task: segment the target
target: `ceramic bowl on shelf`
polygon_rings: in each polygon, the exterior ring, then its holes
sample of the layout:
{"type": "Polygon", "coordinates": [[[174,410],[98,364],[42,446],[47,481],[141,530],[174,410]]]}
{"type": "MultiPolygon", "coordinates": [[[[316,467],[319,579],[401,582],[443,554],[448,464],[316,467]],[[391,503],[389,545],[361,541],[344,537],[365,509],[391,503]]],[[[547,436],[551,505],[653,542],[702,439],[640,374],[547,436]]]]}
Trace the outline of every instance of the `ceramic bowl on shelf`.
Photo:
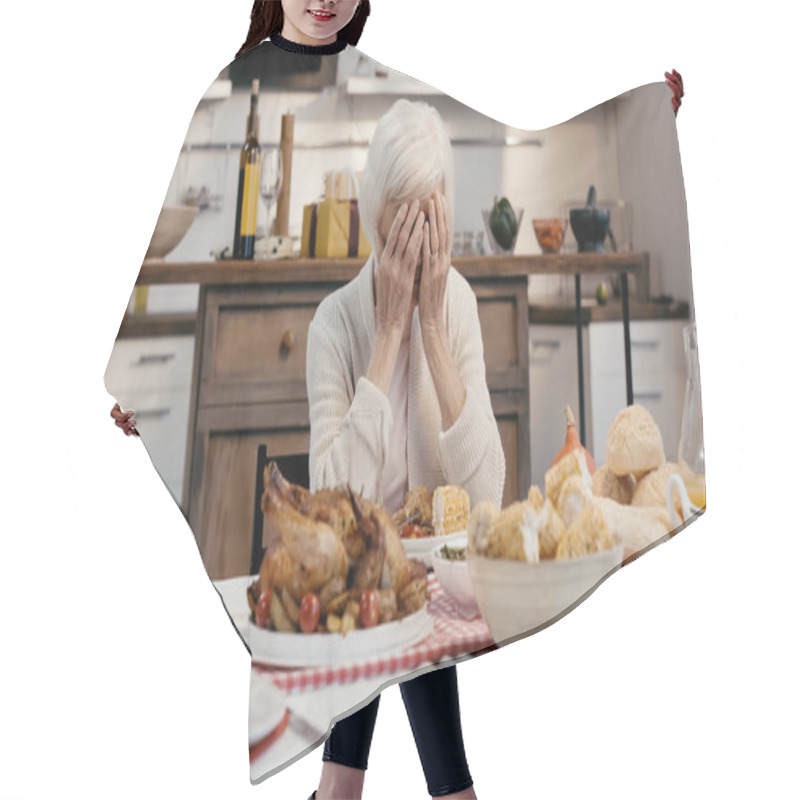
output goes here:
{"type": "Polygon", "coordinates": [[[164,206],[161,210],[145,257],[146,261],[160,261],[178,245],[188,231],[197,216],[198,206],[181,206],[164,206]]]}

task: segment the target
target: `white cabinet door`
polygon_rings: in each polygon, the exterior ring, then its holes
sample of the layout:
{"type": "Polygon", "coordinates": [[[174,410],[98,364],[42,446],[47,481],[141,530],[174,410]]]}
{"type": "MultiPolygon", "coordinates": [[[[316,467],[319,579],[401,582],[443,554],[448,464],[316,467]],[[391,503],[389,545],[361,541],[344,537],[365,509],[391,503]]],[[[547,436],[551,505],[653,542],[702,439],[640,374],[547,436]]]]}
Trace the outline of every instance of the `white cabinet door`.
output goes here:
{"type": "MultiPolygon", "coordinates": [[[[653,416],[661,431],[667,460],[676,461],[680,433],[683,397],[686,377],[683,356],[682,329],[687,322],[680,320],[631,321],[631,355],[634,402],[645,406],[653,416]]],[[[595,322],[590,325],[590,367],[592,386],[592,424],[596,433],[593,454],[598,465],[605,463],[605,438],[615,416],[626,404],[623,325],[619,322],[595,322]]]]}
{"type": "Polygon", "coordinates": [[[106,371],[105,382],[109,391],[120,403],[124,409],[135,411],[138,430],[154,466],[178,504],[182,499],[194,348],[194,336],[154,337],[122,339],[116,342],[106,371]]]}
{"type": "Polygon", "coordinates": [[[183,479],[188,428],[189,403],[190,391],[187,387],[179,389],[162,389],[132,393],[128,395],[130,408],[136,412],[137,428],[154,466],[176,501],[180,505],[182,498],[183,479]]]}
{"type": "MultiPolygon", "coordinates": [[[[579,399],[577,345],[576,327],[567,325],[530,325],[529,330],[529,374],[531,473],[532,483],[544,488],[544,476],[554,457],[564,444],[566,429],[565,406],[570,406],[579,425],[579,399]]],[[[587,442],[591,442],[591,424],[590,420],[591,396],[588,365],[588,335],[585,327],[583,335],[585,403],[587,418],[587,442]]]]}

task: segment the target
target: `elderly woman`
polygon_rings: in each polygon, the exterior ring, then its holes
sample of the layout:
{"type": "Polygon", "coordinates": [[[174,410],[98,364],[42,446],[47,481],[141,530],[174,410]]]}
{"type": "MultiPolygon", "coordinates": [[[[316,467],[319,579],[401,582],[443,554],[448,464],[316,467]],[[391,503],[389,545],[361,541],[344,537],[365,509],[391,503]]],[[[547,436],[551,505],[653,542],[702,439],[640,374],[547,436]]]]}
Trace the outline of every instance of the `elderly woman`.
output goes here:
{"type": "MultiPolygon", "coordinates": [[[[459,484],[468,491],[472,505],[487,499],[501,505],[506,463],[487,385],[476,297],[467,281],[450,264],[454,185],[453,151],[438,112],[428,104],[399,99],[380,120],[373,136],[359,191],[359,213],[373,251],[357,277],[322,301],[308,330],[307,380],[310,414],[310,490],[349,484],[393,513],[401,505],[408,487],[459,484]]],[[[431,797],[475,798],[462,743],[455,666],[437,670],[400,684],[431,797]]],[[[318,799],[360,796],[379,699],[336,724],[325,746],[318,799]]]]}

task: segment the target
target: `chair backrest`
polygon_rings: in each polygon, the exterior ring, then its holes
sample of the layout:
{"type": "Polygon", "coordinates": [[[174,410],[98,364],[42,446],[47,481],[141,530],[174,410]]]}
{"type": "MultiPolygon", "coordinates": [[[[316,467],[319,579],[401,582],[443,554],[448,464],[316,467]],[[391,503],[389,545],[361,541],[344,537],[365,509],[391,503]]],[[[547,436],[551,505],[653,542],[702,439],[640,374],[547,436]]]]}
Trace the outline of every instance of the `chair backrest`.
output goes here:
{"type": "Polygon", "coordinates": [[[309,459],[308,454],[296,454],[273,457],[268,459],[266,444],[260,444],[257,451],[253,526],[251,544],[250,574],[255,576],[259,572],[264,553],[263,540],[264,521],[261,506],[261,501],[264,490],[264,473],[268,460],[275,461],[282,474],[288,481],[308,489],[310,485],[309,472],[309,459]]]}

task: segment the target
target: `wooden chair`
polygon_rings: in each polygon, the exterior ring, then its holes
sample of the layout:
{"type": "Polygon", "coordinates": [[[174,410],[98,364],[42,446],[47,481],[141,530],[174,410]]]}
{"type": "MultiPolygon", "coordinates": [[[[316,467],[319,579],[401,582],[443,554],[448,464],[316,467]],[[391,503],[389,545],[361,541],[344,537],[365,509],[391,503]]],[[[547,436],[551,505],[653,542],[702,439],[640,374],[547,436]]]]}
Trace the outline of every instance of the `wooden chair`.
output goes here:
{"type": "Polygon", "coordinates": [[[253,525],[251,543],[250,575],[255,575],[259,572],[264,553],[263,542],[263,529],[264,523],[261,502],[264,490],[264,471],[269,459],[275,461],[284,477],[289,481],[308,489],[310,485],[309,472],[309,460],[307,454],[298,454],[279,456],[268,459],[266,443],[258,446],[257,455],[253,525]]]}

